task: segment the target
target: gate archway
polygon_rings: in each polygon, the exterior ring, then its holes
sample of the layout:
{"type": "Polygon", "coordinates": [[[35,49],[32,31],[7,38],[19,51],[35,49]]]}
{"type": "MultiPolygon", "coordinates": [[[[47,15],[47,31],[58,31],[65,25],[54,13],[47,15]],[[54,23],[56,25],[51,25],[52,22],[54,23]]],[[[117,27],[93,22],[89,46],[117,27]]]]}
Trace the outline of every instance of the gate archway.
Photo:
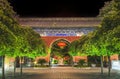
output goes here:
{"type": "Polygon", "coordinates": [[[55,65],[53,66],[67,66],[71,65],[71,63],[72,57],[70,56],[68,50],[69,52],[69,48],[70,42],[68,40],[64,39],[58,39],[54,41],[51,45],[51,51],[50,56],[51,62],[50,60],[51,66],[55,65]]]}

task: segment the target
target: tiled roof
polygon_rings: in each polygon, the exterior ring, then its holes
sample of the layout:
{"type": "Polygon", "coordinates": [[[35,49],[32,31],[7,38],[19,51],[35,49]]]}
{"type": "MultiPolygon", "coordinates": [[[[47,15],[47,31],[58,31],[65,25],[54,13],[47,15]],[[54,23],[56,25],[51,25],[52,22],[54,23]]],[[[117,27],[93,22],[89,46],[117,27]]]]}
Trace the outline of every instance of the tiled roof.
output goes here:
{"type": "Polygon", "coordinates": [[[75,17],[69,18],[64,18],[60,17],[62,18],[19,18],[19,20],[18,20],[21,25],[24,26],[36,27],[45,28],[60,28],[69,27],[67,28],[72,27],[95,27],[99,26],[101,19],[100,18],[92,17],[87,17],[85,18],[81,17],[83,18],[77,17],[79,18],[75,17]]]}

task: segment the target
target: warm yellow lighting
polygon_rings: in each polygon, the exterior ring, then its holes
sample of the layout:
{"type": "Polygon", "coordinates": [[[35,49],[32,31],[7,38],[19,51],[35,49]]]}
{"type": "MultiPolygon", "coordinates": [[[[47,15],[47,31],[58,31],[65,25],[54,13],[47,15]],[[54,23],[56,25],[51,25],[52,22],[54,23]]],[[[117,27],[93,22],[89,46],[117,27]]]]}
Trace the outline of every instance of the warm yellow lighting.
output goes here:
{"type": "Polygon", "coordinates": [[[35,64],[37,64],[36,60],[34,63],[35,64]]]}

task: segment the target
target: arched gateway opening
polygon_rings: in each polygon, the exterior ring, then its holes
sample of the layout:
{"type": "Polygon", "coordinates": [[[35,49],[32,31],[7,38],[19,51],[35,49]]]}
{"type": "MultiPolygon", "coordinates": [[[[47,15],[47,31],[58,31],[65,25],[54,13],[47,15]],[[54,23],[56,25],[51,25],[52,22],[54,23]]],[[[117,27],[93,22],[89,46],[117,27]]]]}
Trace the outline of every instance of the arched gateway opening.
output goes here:
{"type": "Polygon", "coordinates": [[[72,57],[70,56],[68,50],[69,52],[69,48],[70,42],[65,39],[58,39],[54,41],[51,46],[51,51],[50,56],[51,62],[50,60],[51,66],[70,66],[71,64],[72,57]]]}

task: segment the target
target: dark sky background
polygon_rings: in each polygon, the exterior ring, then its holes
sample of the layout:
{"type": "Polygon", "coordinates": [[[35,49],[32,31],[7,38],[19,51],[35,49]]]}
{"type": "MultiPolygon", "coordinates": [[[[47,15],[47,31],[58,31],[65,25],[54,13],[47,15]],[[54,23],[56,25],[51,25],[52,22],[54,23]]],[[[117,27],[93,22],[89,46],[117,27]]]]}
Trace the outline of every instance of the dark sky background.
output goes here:
{"type": "Polygon", "coordinates": [[[94,17],[98,15],[99,13],[99,9],[103,7],[104,3],[104,2],[109,1],[111,0],[10,0],[11,6],[13,6],[14,11],[16,11],[19,16],[24,17],[94,17]]]}

